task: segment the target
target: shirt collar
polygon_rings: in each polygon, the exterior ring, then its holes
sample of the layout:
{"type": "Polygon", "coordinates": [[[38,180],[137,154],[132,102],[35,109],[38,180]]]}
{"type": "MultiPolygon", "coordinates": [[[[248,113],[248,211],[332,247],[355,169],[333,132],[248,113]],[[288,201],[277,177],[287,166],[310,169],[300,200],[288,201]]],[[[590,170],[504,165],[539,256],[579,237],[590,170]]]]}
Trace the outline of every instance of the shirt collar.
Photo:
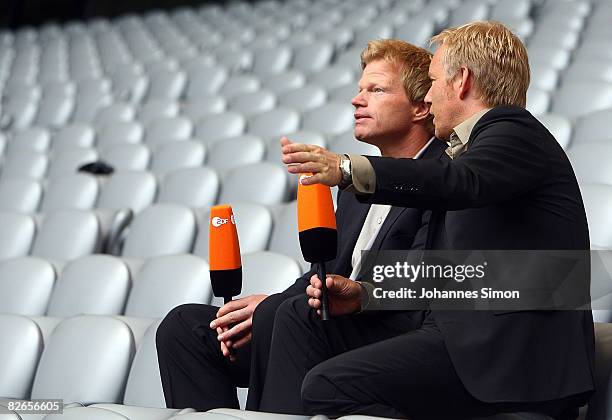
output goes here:
{"type": "Polygon", "coordinates": [[[459,139],[464,146],[468,143],[472,131],[474,127],[484,114],[488,112],[492,108],[486,108],[476,113],[455,127],[454,126],[453,132],[459,139]]]}
{"type": "Polygon", "coordinates": [[[433,141],[434,141],[435,137],[431,137],[429,141],[414,155],[413,159],[418,159],[424,154],[426,150],[433,141]]]}

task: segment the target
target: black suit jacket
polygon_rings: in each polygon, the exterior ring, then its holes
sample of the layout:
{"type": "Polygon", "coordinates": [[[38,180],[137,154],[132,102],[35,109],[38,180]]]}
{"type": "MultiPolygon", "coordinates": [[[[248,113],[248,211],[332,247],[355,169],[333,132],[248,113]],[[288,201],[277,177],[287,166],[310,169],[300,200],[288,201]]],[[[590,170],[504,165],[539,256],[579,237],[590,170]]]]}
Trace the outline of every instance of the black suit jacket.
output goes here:
{"type": "MultiPolygon", "coordinates": [[[[424,249],[430,212],[422,209],[399,207],[393,206],[390,210],[372,245],[372,250],[397,249],[424,249]]],[[[354,194],[338,192],[336,216],[338,239],[336,259],[327,263],[326,268],[328,273],[349,277],[352,270],[352,254],[357,240],[370,207],[369,203],[360,203],[354,194]]],[[[283,293],[289,297],[304,293],[306,288],[310,283],[310,277],[317,271],[310,269],[283,293]]],[[[435,139],[424,152],[419,160],[432,159],[441,159],[447,146],[445,142],[435,139]]]]}
{"type": "MultiPolygon", "coordinates": [[[[589,244],[586,217],[578,185],[571,166],[565,154],[549,131],[524,109],[513,107],[496,107],[485,114],[474,127],[465,152],[453,160],[412,160],[368,157],[376,172],[376,191],[370,195],[359,195],[358,199],[364,202],[388,204],[434,210],[427,239],[428,249],[507,250],[588,250],[589,244]]],[[[592,365],[594,356],[593,324],[590,311],[522,311],[506,313],[496,313],[485,311],[436,311],[433,315],[442,333],[455,369],[469,392],[478,399],[487,402],[512,401],[522,402],[551,400],[582,393],[586,396],[594,389],[592,365]]]]}

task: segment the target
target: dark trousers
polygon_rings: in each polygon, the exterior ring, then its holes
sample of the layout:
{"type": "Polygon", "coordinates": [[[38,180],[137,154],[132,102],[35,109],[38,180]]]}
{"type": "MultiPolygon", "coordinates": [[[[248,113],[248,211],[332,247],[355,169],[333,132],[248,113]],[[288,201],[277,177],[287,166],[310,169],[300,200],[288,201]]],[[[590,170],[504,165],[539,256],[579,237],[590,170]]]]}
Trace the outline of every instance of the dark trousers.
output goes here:
{"type": "Polygon", "coordinates": [[[502,412],[539,412],[557,418],[572,418],[574,411],[570,399],[538,403],[486,403],[476,400],[464,387],[454,368],[437,325],[430,312],[379,313],[375,315],[359,314],[337,318],[324,322],[309,308],[303,296],[286,300],[279,307],[276,314],[268,367],[259,408],[264,411],[294,414],[323,414],[334,417],[355,413],[396,418],[433,419],[452,419],[486,416],[502,412]]]}
{"type": "Polygon", "coordinates": [[[167,408],[194,408],[199,411],[206,411],[213,408],[224,407],[239,408],[236,387],[249,387],[247,409],[257,410],[268,361],[269,350],[275,313],[277,308],[288,295],[278,294],[269,296],[257,306],[253,316],[253,331],[251,343],[236,351],[236,362],[231,362],[222,355],[216,331],[212,330],[209,325],[212,320],[216,318],[218,307],[200,304],[187,304],[176,307],[164,318],[157,331],[156,342],[160,372],[167,408]]]}

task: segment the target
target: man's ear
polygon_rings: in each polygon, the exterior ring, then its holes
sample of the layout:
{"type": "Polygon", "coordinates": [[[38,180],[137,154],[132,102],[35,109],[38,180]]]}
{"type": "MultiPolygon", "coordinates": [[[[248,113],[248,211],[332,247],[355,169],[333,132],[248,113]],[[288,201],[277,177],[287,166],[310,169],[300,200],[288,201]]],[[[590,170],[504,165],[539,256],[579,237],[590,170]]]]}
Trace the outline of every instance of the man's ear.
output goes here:
{"type": "Polygon", "coordinates": [[[414,102],[412,103],[413,111],[413,122],[416,122],[424,120],[430,115],[430,104],[424,103],[426,102],[420,101],[422,102],[414,102]]]}
{"type": "Polygon", "coordinates": [[[459,99],[463,100],[469,95],[470,91],[473,87],[473,75],[471,71],[467,67],[461,66],[456,77],[456,81],[458,90],[459,99]]]}

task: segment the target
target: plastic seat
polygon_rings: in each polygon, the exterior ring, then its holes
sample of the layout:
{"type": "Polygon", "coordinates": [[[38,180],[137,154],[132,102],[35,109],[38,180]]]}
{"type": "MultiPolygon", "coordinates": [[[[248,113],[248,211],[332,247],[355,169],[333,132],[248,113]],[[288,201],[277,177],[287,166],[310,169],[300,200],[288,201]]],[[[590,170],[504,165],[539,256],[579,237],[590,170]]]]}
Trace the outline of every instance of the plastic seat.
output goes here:
{"type": "Polygon", "coordinates": [[[352,128],[354,124],[354,109],[350,104],[330,103],[324,105],[310,111],[304,115],[302,127],[305,130],[317,131],[329,136],[337,135],[352,128]]]}
{"type": "Polygon", "coordinates": [[[85,164],[94,162],[98,160],[98,154],[95,149],[90,148],[74,147],[68,148],[68,147],[56,152],[55,152],[52,158],[47,176],[48,179],[52,179],[61,176],[73,174],[77,171],[79,167],[85,164]]]}
{"type": "Polygon", "coordinates": [[[55,150],[67,148],[79,147],[88,148],[93,146],[95,138],[95,131],[90,125],[84,124],[70,124],[62,127],[52,135],[52,148],[55,150]]]}
{"type": "Polygon", "coordinates": [[[243,94],[257,91],[259,88],[261,83],[258,78],[254,76],[246,75],[235,75],[226,80],[226,81],[218,92],[228,100],[236,96],[243,94]]]}
{"type": "Polygon", "coordinates": [[[151,171],[158,175],[162,175],[175,170],[190,168],[195,168],[203,165],[207,153],[204,145],[201,141],[195,140],[188,140],[179,142],[163,144],[155,148],[153,155],[151,166],[151,171]]]}
{"type": "Polygon", "coordinates": [[[48,159],[47,155],[37,152],[24,151],[12,153],[9,159],[5,160],[2,170],[2,177],[22,177],[34,179],[40,179],[44,177],[48,166],[48,159]]]}
{"type": "Polygon", "coordinates": [[[558,72],[555,68],[542,64],[536,63],[530,67],[530,71],[531,81],[530,86],[547,91],[552,91],[556,88],[558,81],[559,76],[558,72]]]}
{"type": "Polygon", "coordinates": [[[9,143],[9,153],[18,152],[37,152],[42,153],[46,152],[49,147],[51,141],[51,137],[49,131],[40,127],[30,127],[23,130],[15,132],[9,143]]]}
{"type": "Polygon", "coordinates": [[[102,150],[101,159],[111,165],[115,170],[142,171],[147,169],[151,156],[150,148],[144,144],[112,144],[102,150]]]}
{"type": "Polygon", "coordinates": [[[300,117],[297,111],[290,108],[278,107],[276,109],[263,113],[257,115],[251,118],[248,127],[248,133],[262,138],[266,140],[275,138],[280,139],[281,136],[296,131],[300,125],[300,117]]]}
{"type": "Polygon", "coordinates": [[[310,83],[324,87],[326,89],[332,89],[349,84],[354,85],[354,76],[350,68],[342,66],[333,66],[322,70],[317,73],[312,75],[309,79],[310,83]]]}
{"type": "Polygon", "coordinates": [[[128,231],[122,251],[122,256],[134,258],[150,258],[164,255],[186,253],[191,252],[196,233],[196,225],[194,213],[188,208],[174,204],[156,204],[149,207],[136,216],[128,231]]]}
{"type": "Polygon", "coordinates": [[[161,256],[148,260],[136,275],[133,287],[128,298],[125,314],[131,317],[162,318],[173,308],[184,303],[204,303],[210,300],[212,293],[212,289],[209,277],[209,267],[207,262],[201,258],[190,254],[161,256]]]}
{"type": "Polygon", "coordinates": [[[279,97],[279,104],[285,107],[303,112],[313,109],[324,104],[327,99],[327,94],[325,89],[317,85],[306,85],[302,87],[282,93],[279,97]]]}
{"type": "Polygon", "coordinates": [[[113,98],[110,93],[104,93],[100,94],[77,94],[76,101],[71,119],[73,122],[84,123],[93,123],[100,111],[112,104],[113,98]]]}
{"type": "Polygon", "coordinates": [[[35,399],[44,398],[62,398],[65,403],[76,402],[83,404],[90,404],[96,402],[120,402],[131,361],[135,351],[132,335],[127,325],[119,320],[107,317],[95,316],[77,316],[63,321],[55,329],[43,351],[34,380],[31,397],[35,399]]]}
{"type": "Polygon", "coordinates": [[[206,95],[212,95],[218,92],[228,79],[228,73],[226,69],[222,67],[217,66],[215,67],[205,67],[197,69],[197,71],[189,72],[188,82],[185,96],[189,99],[196,99],[201,96],[206,95]]]}
{"type": "Polygon", "coordinates": [[[294,259],[282,254],[268,251],[260,251],[254,253],[244,254],[242,258],[243,268],[243,280],[242,291],[239,297],[247,296],[253,294],[271,294],[281,292],[291,285],[302,273],[302,269],[294,259]]]}
{"type": "Polygon", "coordinates": [[[131,121],[119,121],[105,125],[98,130],[97,143],[98,147],[106,147],[115,144],[131,144],[140,143],[144,136],[144,129],[141,123],[131,121]]]}
{"type": "Polygon", "coordinates": [[[386,24],[372,24],[357,33],[353,42],[353,45],[359,47],[363,49],[367,46],[368,41],[376,39],[387,39],[393,37],[393,26],[386,24]]]}
{"type": "Polygon", "coordinates": [[[98,200],[97,207],[108,209],[123,209],[127,208],[137,213],[149,206],[154,201],[157,190],[157,182],[154,175],[145,171],[119,171],[112,174],[103,185],[98,200]]]}
{"type": "MultiPolygon", "coordinates": [[[[526,109],[536,116],[547,113],[549,111],[551,99],[549,93],[545,91],[534,87],[530,87],[527,92],[527,100],[526,109]]],[[[552,113],[556,113],[554,109],[552,113]]]]}
{"type": "MultiPolygon", "coordinates": [[[[265,206],[257,204],[240,202],[229,203],[222,202],[226,204],[231,204],[235,219],[240,245],[240,249],[242,254],[266,250],[268,242],[272,228],[273,221],[271,213],[265,206]]],[[[194,248],[194,254],[208,260],[209,256],[209,222],[210,212],[207,210],[202,212],[198,215],[199,223],[199,229],[194,248]]]]}
{"type": "Polygon", "coordinates": [[[330,63],[334,50],[333,44],[328,41],[316,41],[297,50],[291,67],[306,74],[322,71],[330,63]]]}
{"type": "Polygon", "coordinates": [[[124,103],[117,102],[101,109],[98,113],[95,118],[95,126],[104,126],[109,124],[113,124],[119,122],[123,122],[132,121],[135,116],[135,110],[131,105],[124,103]]]}
{"type": "Polygon", "coordinates": [[[35,124],[43,126],[56,127],[61,126],[67,122],[71,116],[75,106],[75,99],[71,96],[60,96],[44,95],[38,107],[37,114],[34,120],[35,124]]]}
{"type": "Polygon", "coordinates": [[[222,174],[234,168],[262,161],[265,154],[265,144],[260,138],[253,136],[247,135],[223,140],[216,143],[211,146],[210,153],[207,164],[212,168],[222,174]]]}
{"type": "Polygon", "coordinates": [[[573,167],[577,178],[580,183],[600,183],[612,185],[612,142],[591,142],[589,143],[583,143],[572,145],[567,152],[568,157],[573,167]]]}
{"type": "Polygon", "coordinates": [[[56,276],[53,265],[43,259],[32,257],[21,257],[5,261],[0,263],[0,299],[0,313],[8,313],[24,315],[44,315],[46,311],[53,288],[56,276]]]}
{"type": "Polygon", "coordinates": [[[295,200],[281,206],[276,213],[274,221],[274,226],[270,240],[269,251],[271,251],[289,256],[297,261],[304,272],[309,268],[310,264],[303,260],[298,236],[297,217],[297,203],[295,200]]]}
{"type": "Polygon", "coordinates": [[[186,102],[182,104],[180,110],[181,114],[195,121],[205,117],[221,113],[227,110],[227,101],[222,96],[216,95],[202,95],[196,98],[191,98],[186,102]]]}
{"type": "Polygon", "coordinates": [[[50,298],[47,313],[48,315],[58,317],[68,317],[81,314],[113,315],[123,313],[131,285],[130,274],[126,265],[121,259],[112,256],[95,254],[77,259],[68,263],[64,268],[58,278],[50,298]]]}
{"type": "Polygon", "coordinates": [[[482,20],[486,19],[489,13],[489,7],[486,1],[474,0],[467,0],[462,3],[461,6],[454,10],[451,15],[449,22],[449,26],[459,26],[469,22],[482,20]]]}
{"type": "Polygon", "coordinates": [[[26,255],[30,250],[36,229],[36,225],[32,217],[24,214],[8,212],[0,212],[0,237],[4,239],[0,243],[0,260],[8,259],[26,255]]]}
{"type": "Polygon", "coordinates": [[[169,118],[160,118],[150,122],[146,127],[145,143],[152,145],[156,145],[168,142],[186,140],[191,137],[193,130],[193,125],[189,119],[184,117],[173,117],[169,118]]]}
{"type": "Polygon", "coordinates": [[[432,35],[434,34],[435,26],[434,22],[430,20],[412,19],[404,24],[396,28],[394,37],[401,39],[414,45],[421,47],[427,47],[428,42],[432,35]]]}
{"type": "Polygon", "coordinates": [[[242,114],[247,118],[254,115],[271,110],[276,106],[276,96],[272,92],[265,90],[259,90],[259,91],[248,93],[233,97],[229,102],[229,108],[242,114]]]}
{"type": "Polygon", "coordinates": [[[612,86],[604,82],[583,82],[564,83],[556,92],[553,98],[552,105],[552,112],[564,115],[573,118],[579,117],[612,107],[612,86]]]}
{"type": "Polygon", "coordinates": [[[241,201],[269,205],[279,204],[287,198],[288,194],[288,179],[284,168],[274,164],[265,162],[238,167],[230,171],[222,181],[221,193],[219,199],[219,203],[228,203],[241,201]],[[257,174],[256,178],[252,174],[257,174]]]}
{"type": "Polygon", "coordinates": [[[196,125],[196,137],[202,140],[206,144],[211,144],[219,140],[239,136],[243,134],[246,124],[246,120],[244,116],[236,112],[230,111],[202,118],[196,125]]]}
{"type": "Polygon", "coordinates": [[[98,183],[95,177],[89,174],[83,173],[75,173],[75,174],[58,177],[51,180],[47,186],[45,192],[41,205],[41,211],[46,212],[63,209],[75,209],[88,210],[93,207],[97,199],[99,187],[98,183]]]}
{"type": "Polygon", "coordinates": [[[531,64],[535,65],[537,64],[550,66],[558,70],[563,70],[568,65],[570,58],[570,52],[559,47],[553,47],[549,45],[529,45],[528,52],[531,64]]]}
{"type": "Polygon", "coordinates": [[[187,77],[185,72],[168,70],[161,70],[150,74],[150,82],[147,97],[149,100],[154,99],[170,99],[175,100],[180,97],[187,83],[187,77]]]}
{"type": "Polygon", "coordinates": [[[612,189],[611,185],[583,183],[580,186],[588,221],[591,249],[612,249],[612,227],[609,216],[612,203],[612,189]]]}
{"type": "Polygon", "coordinates": [[[177,116],[180,109],[179,105],[175,100],[165,99],[154,99],[147,102],[140,107],[137,113],[137,117],[139,121],[146,125],[160,118],[172,118],[177,116]]]}
{"type": "Polygon", "coordinates": [[[607,109],[600,111],[591,113],[584,116],[577,120],[574,133],[573,140],[574,144],[593,141],[612,141],[612,109],[607,109]]]}
{"type": "Polygon", "coordinates": [[[43,341],[40,331],[35,322],[23,316],[6,314],[0,314],[0,330],[3,334],[0,344],[0,369],[3,373],[3,379],[0,383],[0,395],[7,398],[25,399],[29,397],[38,362],[43,349],[43,341]]]}
{"type": "Polygon", "coordinates": [[[159,203],[172,203],[190,207],[205,207],[212,206],[216,201],[218,194],[220,182],[219,175],[212,169],[205,167],[198,168],[190,168],[173,171],[166,174],[163,179],[160,186],[160,192],[157,201],[159,203]]]}
{"type": "Polygon", "coordinates": [[[71,209],[67,210],[57,210],[46,214],[37,233],[32,246],[31,255],[60,261],[68,261],[94,253],[99,249],[101,239],[99,222],[95,214],[89,211],[71,209]]]}
{"type": "Polygon", "coordinates": [[[258,76],[264,76],[268,74],[277,74],[283,72],[288,66],[292,58],[292,49],[286,46],[274,46],[267,48],[259,49],[254,56],[252,72],[258,76]]]}
{"type": "MultiPolygon", "coordinates": [[[[285,134],[292,142],[316,145],[326,148],[327,146],[327,142],[324,136],[320,133],[312,131],[296,131],[296,132],[285,134]]],[[[266,160],[281,165],[285,165],[282,163],[281,154],[280,139],[270,139],[267,145],[266,160]]]]}
{"type": "Polygon", "coordinates": [[[297,89],[304,86],[306,77],[300,71],[294,70],[287,70],[281,73],[269,75],[262,78],[262,83],[265,89],[270,91],[278,95],[287,91],[297,89]]]}
{"type": "Polygon", "coordinates": [[[610,83],[612,83],[612,61],[607,59],[586,58],[580,61],[574,61],[563,73],[563,78],[564,82],[570,82],[574,81],[578,82],[583,81],[600,81],[610,83]]]}
{"type": "Polygon", "coordinates": [[[38,181],[32,179],[3,176],[0,180],[0,211],[18,212],[25,213],[31,213],[36,211],[39,205],[42,195],[42,187],[38,181]]]}
{"type": "Polygon", "coordinates": [[[155,337],[159,322],[155,322],[146,331],[138,347],[132,363],[128,377],[123,400],[123,404],[95,404],[89,407],[107,410],[117,413],[131,420],[158,420],[165,419],[175,414],[193,412],[193,409],[167,409],[163,393],[155,342],[155,337]]]}
{"type": "Polygon", "coordinates": [[[550,131],[564,150],[567,150],[570,144],[572,131],[572,126],[569,120],[565,117],[554,114],[545,114],[538,116],[538,120],[550,131]]]}

